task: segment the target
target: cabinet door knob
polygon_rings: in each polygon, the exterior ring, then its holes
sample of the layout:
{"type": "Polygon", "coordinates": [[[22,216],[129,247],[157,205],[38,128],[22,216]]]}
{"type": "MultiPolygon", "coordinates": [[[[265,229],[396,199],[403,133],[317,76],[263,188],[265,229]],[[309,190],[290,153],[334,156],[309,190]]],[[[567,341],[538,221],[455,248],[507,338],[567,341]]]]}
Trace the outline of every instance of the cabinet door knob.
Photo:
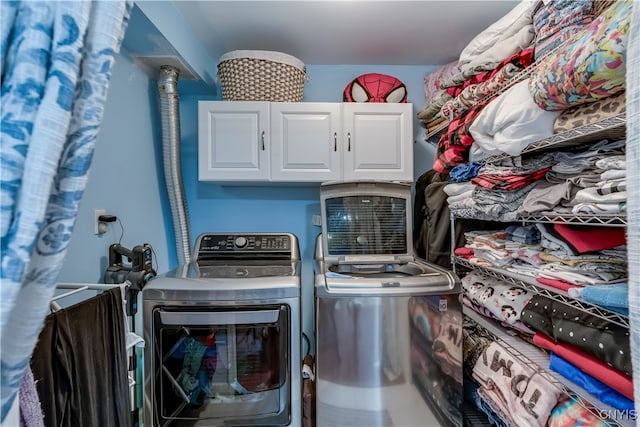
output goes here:
{"type": "Polygon", "coordinates": [[[337,152],[337,132],[334,132],[334,152],[337,152]]]}
{"type": "Polygon", "coordinates": [[[265,149],[265,133],[266,132],[262,131],[261,136],[262,147],[262,151],[266,150],[265,149]]]}
{"type": "Polygon", "coordinates": [[[348,150],[350,153],[351,149],[351,134],[349,131],[347,135],[348,143],[348,150]]]}

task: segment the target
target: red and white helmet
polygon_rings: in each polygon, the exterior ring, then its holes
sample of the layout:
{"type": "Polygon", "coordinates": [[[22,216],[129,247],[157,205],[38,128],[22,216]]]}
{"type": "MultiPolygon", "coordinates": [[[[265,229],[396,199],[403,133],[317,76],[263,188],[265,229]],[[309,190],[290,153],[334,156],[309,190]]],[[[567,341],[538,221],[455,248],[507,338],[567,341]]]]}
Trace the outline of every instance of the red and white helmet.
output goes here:
{"type": "Polygon", "coordinates": [[[378,73],[368,73],[359,76],[350,82],[344,89],[343,98],[344,102],[362,102],[385,103],[407,103],[407,90],[405,85],[398,79],[392,76],[378,73]]]}

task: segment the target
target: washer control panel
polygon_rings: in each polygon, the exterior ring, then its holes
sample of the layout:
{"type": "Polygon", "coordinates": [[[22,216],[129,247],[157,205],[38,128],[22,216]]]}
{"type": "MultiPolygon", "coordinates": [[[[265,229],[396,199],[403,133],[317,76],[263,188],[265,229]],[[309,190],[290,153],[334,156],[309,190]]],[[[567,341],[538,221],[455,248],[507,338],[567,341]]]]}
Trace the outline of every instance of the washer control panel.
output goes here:
{"type": "Polygon", "coordinates": [[[292,251],[295,246],[295,237],[287,233],[280,234],[276,233],[232,234],[214,233],[209,233],[199,236],[196,245],[198,260],[204,257],[211,259],[217,256],[223,257],[234,256],[242,257],[244,255],[252,259],[260,258],[261,253],[267,258],[275,253],[282,254],[287,254],[291,257],[296,255],[292,251]]]}

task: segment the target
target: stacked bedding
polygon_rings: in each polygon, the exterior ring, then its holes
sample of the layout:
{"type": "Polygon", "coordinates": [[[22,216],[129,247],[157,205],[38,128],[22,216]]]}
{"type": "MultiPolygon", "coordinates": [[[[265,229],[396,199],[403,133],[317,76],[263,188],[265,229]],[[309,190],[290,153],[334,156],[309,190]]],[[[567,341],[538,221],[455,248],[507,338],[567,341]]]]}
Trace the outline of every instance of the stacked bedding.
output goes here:
{"type": "Polygon", "coordinates": [[[579,126],[587,121],[604,118],[624,112],[626,49],[632,4],[632,0],[559,0],[553,1],[523,0],[501,19],[476,36],[461,52],[459,59],[436,69],[425,76],[425,106],[417,115],[426,128],[425,136],[438,138],[433,170],[444,174],[459,164],[481,161],[498,154],[517,156],[531,143],[579,126]]]}

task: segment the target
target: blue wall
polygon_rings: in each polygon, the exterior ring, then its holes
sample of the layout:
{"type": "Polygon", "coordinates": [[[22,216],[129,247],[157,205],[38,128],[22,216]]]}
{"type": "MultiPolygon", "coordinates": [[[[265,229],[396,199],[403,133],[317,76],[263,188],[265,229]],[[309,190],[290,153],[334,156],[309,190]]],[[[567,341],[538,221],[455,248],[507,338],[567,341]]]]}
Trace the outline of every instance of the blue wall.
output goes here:
{"type": "MultiPolygon", "coordinates": [[[[115,63],[103,125],[98,138],[90,179],[81,206],[73,236],[59,282],[101,282],[107,263],[108,246],[120,240],[127,247],[147,242],[154,247],[157,271],[162,274],[177,265],[171,220],[162,171],[162,139],[155,76],[148,76],[138,67],[127,47],[140,37],[136,32],[136,20],[132,19],[123,48],[115,63]],[[108,233],[100,236],[93,234],[93,209],[105,209],[119,218],[124,229],[123,237],[119,223],[110,224],[108,233]]],[[[179,87],[181,94],[180,110],[183,180],[190,220],[190,230],[192,241],[201,233],[215,231],[259,232],[272,231],[292,232],[298,237],[303,260],[303,330],[312,337],[313,325],[313,276],[312,263],[315,238],[321,229],[311,224],[312,216],[320,214],[318,186],[295,187],[277,186],[223,186],[197,181],[197,100],[220,99],[215,90],[181,81],[179,87]]],[[[406,83],[415,114],[424,105],[423,77],[433,66],[332,66],[312,65],[307,67],[309,79],[305,86],[304,102],[341,102],[344,86],[353,78],[366,72],[378,72],[393,75],[406,83]]],[[[425,142],[423,136],[424,129],[415,120],[414,127],[415,177],[430,169],[434,148],[425,142]]]]}
{"type": "Polygon", "coordinates": [[[157,256],[159,269],[166,271],[175,257],[174,243],[171,239],[168,204],[164,191],[161,163],[161,132],[157,102],[157,91],[155,82],[139,69],[127,51],[123,50],[116,60],[109,89],[104,118],[97,141],[88,183],[83,197],[65,262],[58,281],[100,283],[107,265],[108,246],[120,240],[124,246],[129,247],[146,242],[152,244],[157,256]],[[94,235],[94,209],[104,209],[110,214],[116,215],[120,221],[110,225],[106,234],[94,235]]]}

